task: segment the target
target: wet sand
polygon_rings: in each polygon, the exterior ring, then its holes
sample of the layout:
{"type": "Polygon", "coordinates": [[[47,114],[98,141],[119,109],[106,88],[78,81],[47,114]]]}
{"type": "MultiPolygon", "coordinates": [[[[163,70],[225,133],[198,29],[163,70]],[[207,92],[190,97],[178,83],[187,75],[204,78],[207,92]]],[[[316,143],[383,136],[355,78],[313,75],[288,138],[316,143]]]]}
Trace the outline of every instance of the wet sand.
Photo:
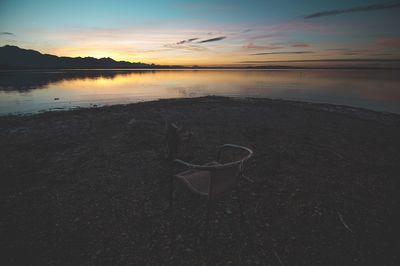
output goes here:
{"type": "Polygon", "coordinates": [[[84,264],[107,265],[248,265],[395,265],[398,260],[394,216],[399,207],[396,192],[400,171],[400,115],[391,114],[341,106],[263,99],[234,99],[219,97],[205,97],[192,99],[175,99],[115,106],[38,114],[29,116],[0,116],[1,184],[1,198],[2,214],[0,220],[3,265],[79,265],[84,264]],[[168,188],[169,168],[164,160],[165,120],[177,122],[194,133],[192,149],[193,162],[200,163],[213,159],[218,145],[232,143],[248,146],[254,150],[255,156],[246,166],[246,172],[255,182],[242,181],[242,198],[245,211],[244,223],[240,223],[235,194],[229,195],[218,204],[213,220],[209,248],[203,242],[205,202],[191,193],[182,185],[177,185],[174,210],[168,210],[168,188]]]}

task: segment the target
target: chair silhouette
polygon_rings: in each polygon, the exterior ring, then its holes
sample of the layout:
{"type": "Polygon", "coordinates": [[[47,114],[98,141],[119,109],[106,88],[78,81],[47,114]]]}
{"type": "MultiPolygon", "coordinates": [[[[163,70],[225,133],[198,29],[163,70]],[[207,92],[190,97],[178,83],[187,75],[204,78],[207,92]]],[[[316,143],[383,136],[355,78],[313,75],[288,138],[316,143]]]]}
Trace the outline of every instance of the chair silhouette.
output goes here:
{"type": "Polygon", "coordinates": [[[189,131],[177,126],[175,123],[168,123],[166,130],[166,160],[169,165],[169,179],[170,177],[169,183],[170,183],[169,187],[170,191],[169,193],[170,197],[169,204],[170,209],[172,207],[173,185],[173,176],[174,160],[179,158],[182,159],[187,159],[188,155],[189,146],[192,139],[192,132],[189,131]]]}
{"type": "MultiPolygon", "coordinates": [[[[175,159],[174,162],[184,166],[189,169],[174,175],[174,177],[180,180],[194,193],[203,197],[207,200],[206,229],[206,238],[208,238],[208,233],[211,211],[215,202],[220,199],[229,192],[236,191],[237,195],[241,220],[243,220],[243,212],[240,191],[239,179],[244,176],[243,173],[243,168],[244,162],[250,158],[253,154],[253,150],[242,146],[231,144],[224,144],[219,148],[217,160],[201,165],[192,164],[179,159],[175,159]],[[220,161],[222,153],[229,149],[233,149],[246,152],[246,155],[237,160],[226,163],[221,163],[220,161]]],[[[172,208],[173,194],[173,179],[171,185],[170,205],[172,208]]]]}
{"type": "Polygon", "coordinates": [[[179,127],[174,123],[170,123],[167,125],[166,136],[166,158],[169,163],[178,158],[182,159],[187,157],[190,143],[192,139],[193,133],[181,127],[179,127]]]}

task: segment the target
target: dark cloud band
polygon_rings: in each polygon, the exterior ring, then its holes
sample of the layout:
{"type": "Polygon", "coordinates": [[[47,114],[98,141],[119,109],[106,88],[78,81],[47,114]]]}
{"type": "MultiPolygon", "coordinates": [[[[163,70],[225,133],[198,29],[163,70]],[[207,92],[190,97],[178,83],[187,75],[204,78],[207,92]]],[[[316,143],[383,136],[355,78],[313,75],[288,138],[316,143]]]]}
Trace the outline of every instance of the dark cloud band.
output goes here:
{"type": "MultiPolygon", "coordinates": [[[[213,38],[199,41],[196,43],[202,43],[213,42],[222,40],[226,38],[226,36],[221,36],[219,37],[213,38]]],[[[191,38],[189,39],[180,41],[175,44],[179,45],[189,43],[199,40],[199,38],[191,38]]]]}
{"type": "Polygon", "coordinates": [[[258,53],[250,54],[253,55],[270,55],[287,54],[304,54],[315,53],[311,51],[294,51],[292,52],[272,52],[258,53]]]}
{"type": "Polygon", "coordinates": [[[222,40],[226,38],[226,36],[220,36],[222,37],[218,37],[204,40],[198,42],[198,43],[202,43],[213,42],[222,40]]]}
{"type": "Polygon", "coordinates": [[[15,34],[10,32],[0,32],[0,35],[6,35],[11,36],[15,36],[15,34]]]}
{"type": "Polygon", "coordinates": [[[383,59],[377,59],[358,58],[354,59],[326,59],[306,60],[257,60],[241,61],[237,63],[254,64],[275,63],[294,63],[315,62],[400,62],[400,58],[398,59],[387,59],[381,58],[383,59]]]}
{"type": "Polygon", "coordinates": [[[199,39],[200,38],[191,38],[189,39],[180,41],[175,44],[179,44],[177,45],[182,44],[183,44],[192,42],[199,39]]]}
{"type": "Polygon", "coordinates": [[[313,13],[306,16],[304,18],[308,19],[313,18],[336,15],[345,13],[362,12],[370,11],[375,10],[388,9],[400,7],[400,3],[393,3],[389,4],[377,4],[364,6],[360,6],[346,9],[340,9],[324,11],[313,13]]]}

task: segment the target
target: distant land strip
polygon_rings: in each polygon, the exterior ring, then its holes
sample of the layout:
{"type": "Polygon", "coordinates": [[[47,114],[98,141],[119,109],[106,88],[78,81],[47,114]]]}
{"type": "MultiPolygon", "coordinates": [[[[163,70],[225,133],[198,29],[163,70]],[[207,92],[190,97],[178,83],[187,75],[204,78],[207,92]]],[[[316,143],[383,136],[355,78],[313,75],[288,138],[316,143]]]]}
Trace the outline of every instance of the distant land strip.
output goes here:
{"type": "Polygon", "coordinates": [[[340,66],[304,66],[288,65],[291,63],[304,63],[341,62],[348,62],[357,63],[361,62],[370,63],[400,63],[400,59],[369,59],[365,58],[351,59],[334,59],[290,60],[276,60],[274,61],[262,60],[242,61],[226,65],[208,66],[200,66],[194,65],[190,66],[170,65],[160,65],[137,62],[117,61],[111,58],[75,57],[61,57],[47,54],[43,54],[34,50],[23,49],[16,46],[6,45],[0,48],[0,69],[5,70],[42,69],[100,69],[105,70],[110,69],[154,69],[152,70],[163,69],[305,69],[309,68],[334,69],[342,68],[349,69],[400,69],[400,64],[388,66],[380,65],[366,65],[362,66],[358,65],[340,66]],[[255,64],[251,66],[241,65],[242,64],[255,64]],[[287,63],[287,65],[282,65],[282,63],[287,63]]]}

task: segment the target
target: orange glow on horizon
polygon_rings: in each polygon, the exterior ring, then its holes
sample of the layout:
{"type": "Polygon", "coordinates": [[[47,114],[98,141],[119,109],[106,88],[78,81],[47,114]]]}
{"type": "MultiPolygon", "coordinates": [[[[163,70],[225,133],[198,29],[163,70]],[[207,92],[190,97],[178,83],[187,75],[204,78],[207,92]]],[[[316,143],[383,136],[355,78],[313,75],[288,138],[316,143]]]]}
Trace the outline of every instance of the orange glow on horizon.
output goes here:
{"type": "MultiPolygon", "coordinates": [[[[98,59],[103,58],[111,58],[117,61],[140,62],[148,64],[167,65],[171,65],[192,66],[196,65],[201,66],[241,66],[240,62],[243,61],[255,60],[254,56],[245,55],[241,52],[228,52],[224,53],[206,52],[199,52],[184,56],[177,54],[166,55],[159,52],[144,53],[128,51],[113,49],[89,48],[85,47],[81,48],[73,48],[68,47],[64,48],[49,48],[41,50],[42,53],[55,55],[60,57],[64,56],[71,57],[93,57],[98,59]]],[[[285,56],[273,55],[265,58],[265,61],[277,61],[296,60],[317,59],[323,59],[323,56],[309,56],[297,55],[285,56]]]]}

